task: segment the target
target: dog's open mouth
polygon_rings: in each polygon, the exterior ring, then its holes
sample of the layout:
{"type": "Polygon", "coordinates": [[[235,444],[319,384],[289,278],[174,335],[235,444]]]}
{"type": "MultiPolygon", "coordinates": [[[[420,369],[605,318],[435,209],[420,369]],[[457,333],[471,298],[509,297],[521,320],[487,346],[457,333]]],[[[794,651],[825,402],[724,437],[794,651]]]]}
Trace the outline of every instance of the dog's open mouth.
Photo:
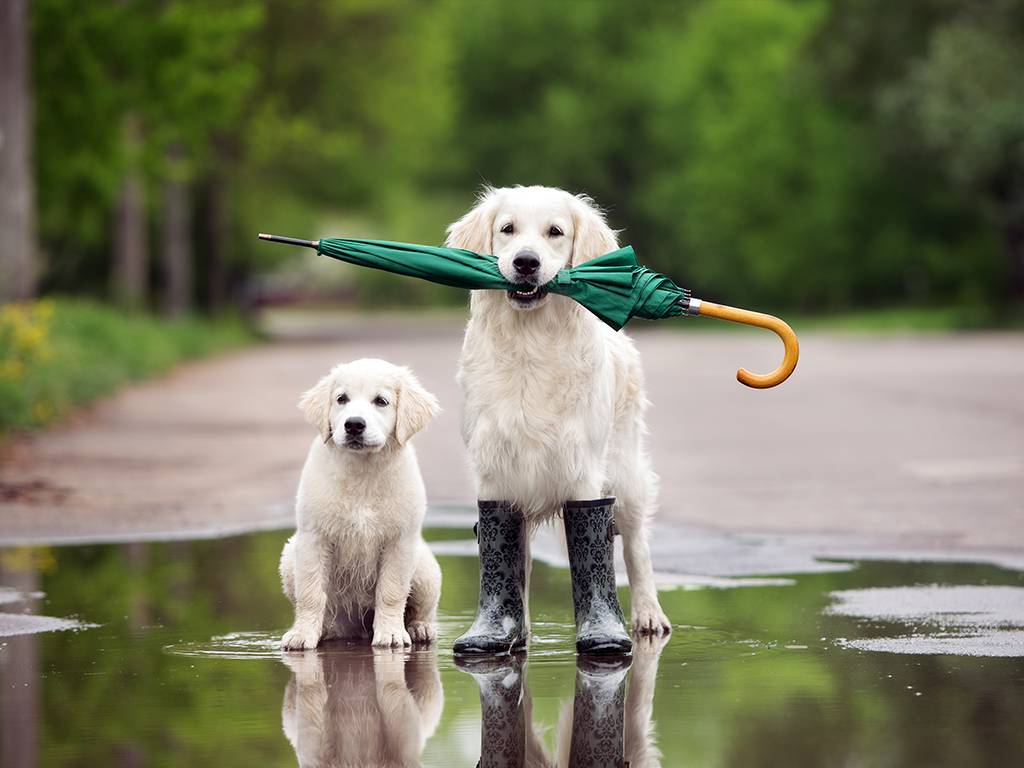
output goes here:
{"type": "Polygon", "coordinates": [[[366,444],[362,440],[356,439],[346,439],[344,444],[346,448],[348,448],[352,450],[359,451],[366,447],[366,444]]]}
{"type": "Polygon", "coordinates": [[[538,302],[548,292],[539,286],[534,286],[526,290],[508,290],[508,298],[515,304],[522,307],[528,307],[538,302]]]}

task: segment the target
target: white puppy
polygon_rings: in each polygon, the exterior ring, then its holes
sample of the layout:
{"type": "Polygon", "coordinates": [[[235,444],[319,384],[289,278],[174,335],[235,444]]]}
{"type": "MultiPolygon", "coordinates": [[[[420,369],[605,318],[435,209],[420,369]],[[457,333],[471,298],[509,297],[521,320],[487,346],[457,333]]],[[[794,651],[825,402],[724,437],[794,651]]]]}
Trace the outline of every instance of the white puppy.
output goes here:
{"type": "Polygon", "coordinates": [[[615,521],[622,536],[625,561],[631,588],[632,625],[638,633],[668,633],[671,625],[659,605],[651,566],[646,524],[654,509],[657,482],[644,447],[646,402],[640,358],[631,340],[570,299],[545,292],[544,287],[564,268],[577,265],[617,248],[616,237],[590,199],[548,187],[486,188],[475,208],[449,227],[447,245],[496,255],[501,272],[511,283],[534,285],[527,292],[474,291],[458,376],[464,394],[463,435],[477,483],[478,499],[504,499],[518,504],[532,524],[556,515],[565,501],[615,496],[615,521]]]}
{"type": "Polygon", "coordinates": [[[310,448],[301,476],[296,502],[297,530],[284,546],[279,567],[284,591],[295,607],[295,622],[281,642],[285,649],[315,648],[323,638],[366,638],[371,627],[374,646],[408,646],[412,641],[431,642],[436,636],[436,611],[441,585],[441,571],[420,532],[426,508],[426,494],[413,447],[407,442],[439,411],[437,402],[407,369],[373,358],[339,365],[302,396],[299,406],[310,423],[322,432],[310,448]]]}

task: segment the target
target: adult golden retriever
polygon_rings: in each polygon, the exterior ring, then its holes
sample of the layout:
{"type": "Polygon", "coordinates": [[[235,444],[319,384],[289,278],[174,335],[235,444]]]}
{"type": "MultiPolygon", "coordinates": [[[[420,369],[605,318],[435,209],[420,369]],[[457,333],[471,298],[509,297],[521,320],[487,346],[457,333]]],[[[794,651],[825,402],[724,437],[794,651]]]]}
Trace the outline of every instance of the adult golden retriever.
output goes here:
{"type": "Polygon", "coordinates": [[[496,255],[501,272],[510,283],[529,286],[516,292],[474,291],[457,377],[464,394],[462,429],[480,499],[506,499],[522,509],[529,525],[555,516],[566,501],[616,497],[615,522],[622,537],[624,557],[631,589],[631,620],[635,633],[669,633],[670,625],[658,602],[647,539],[647,522],[655,508],[657,480],[645,449],[645,385],[639,355],[628,335],[611,329],[578,303],[544,290],[560,271],[618,248],[616,236],[590,198],[551,187],[485,188],[474,208],[448,228],[447,245],[496,255]]]}

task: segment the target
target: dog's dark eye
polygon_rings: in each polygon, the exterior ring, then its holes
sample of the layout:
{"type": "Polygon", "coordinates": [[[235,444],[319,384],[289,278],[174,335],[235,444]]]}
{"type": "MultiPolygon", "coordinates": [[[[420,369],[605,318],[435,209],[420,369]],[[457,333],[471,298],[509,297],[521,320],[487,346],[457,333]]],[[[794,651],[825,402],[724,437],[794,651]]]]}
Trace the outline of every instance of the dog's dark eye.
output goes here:
{"type": "Polygon", "coordinates": [[[548,234],[549,237],[555,238],[563,236],[563,231],[557,226],[552,225],[549,229],[548,234]]]}
{"type": "Polygon", "coordinates": [[[373,404],[378,407],[385,407],[389,404],[387,399],[382,396],[378,396],[373,399],[373,404]]]}
{"type": "Polygon", "coordinates": [[[512,234],[514,231],[514,227],[512,223],[507,223],[501,227],[500,231],[505,234],[512,234]]]}
{"type": "Polygon", "coordinates": [[[345,404],[349,402],[349,397],[345,394],[340,394],[336,399],[337,404],[345,404]]]}

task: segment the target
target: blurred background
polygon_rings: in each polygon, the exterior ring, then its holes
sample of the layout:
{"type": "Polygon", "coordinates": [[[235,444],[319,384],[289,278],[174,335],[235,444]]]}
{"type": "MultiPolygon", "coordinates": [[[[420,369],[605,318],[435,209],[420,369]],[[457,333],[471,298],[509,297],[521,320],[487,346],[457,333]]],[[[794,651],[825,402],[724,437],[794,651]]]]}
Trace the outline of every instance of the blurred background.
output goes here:
{"type": "MultiPolygon", "coordinates": [[[[1024,291],[1024,0],[763,0],[744,2],[498,2],[375,0],[8,0],[0,13],[0,187],[0,300],[88,296],[9,308],[0,324],[0,400],[10,423],[42,421],[61,409],[61,393],[15,401],[34,360],[62,311],[117,336],[129,328],[108,307],[152,312],[197,323],[172,344],[158,332],[130,372],[151,370],[215,341],[195,315],[281,304],[339,303],[374,309],[464,304],[464,293],[318,260],[313,254],[257,242],[258,230],[308,237],[332,234],[439,243],[446,224],[469,206],[481,184],[549,184],[592,194],[644,261],[705,297],[795,316],[879,312],[905,323],[947,328],[1018,324],[1024,291]]],[[[226,344],[246,331],[220,326],[226,344]]]]}

